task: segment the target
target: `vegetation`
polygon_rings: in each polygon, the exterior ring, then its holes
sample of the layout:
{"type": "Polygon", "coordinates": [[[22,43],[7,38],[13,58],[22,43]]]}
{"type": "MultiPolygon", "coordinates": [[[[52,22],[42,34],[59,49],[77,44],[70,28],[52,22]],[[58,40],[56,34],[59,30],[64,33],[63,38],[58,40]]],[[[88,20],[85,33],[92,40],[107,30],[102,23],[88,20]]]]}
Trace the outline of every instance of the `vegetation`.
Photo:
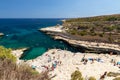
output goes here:
{"type": "Polygon", "coordinates": [[[91,17],[81,18],[69,19],[65,21],[67,22],[64,22],[63,27],[64,25],[64,29],[67,30],[65,31],[73,35],[77,35],[77,36],[79,35],[81,39],[91,40],[93,39],[93,41],[99,37],[99,40],[103,42],[106,40],[106,42],[110,43],[113,42],[111,43],[116,43],[120,44],[120,37],[119,39],[120,35],[120,15],[108,15],[106,16],[101,16],[91,17]],[[95,38],[90,39],[86,39],[85,37],[82,36],[86,36],[93,37],[95,38]]]}
{"type": "Polygon", "coordinates": [[[118,78],[116,78],[112,80],[120,80],[120,77],[116,77],[118,78]]]}
{"type": "Polygon", "coordinates": [[[96,80],[96,78],[95,77],[91,77],[87,80],[96,80]]]}
{"type": "Polygon", "coordinates": [[[11,54],[12,49],[11,51],[11,49],[7,49],[2,46],[0,46],[0,59],[9,59],[13,61],[14,63],[16,61],[16,57],[11,54]]]}
{"type": "Polygon", "coordinates": [[[74,22],[72,21],[77,22],[75,21],[82,22],[88,22],[101,21],[120,21],[120,15],[118,14],[114,15],[108,15],[100,16],[90,17],[82,18],[70,19],[66,21],[69,22],[74,22]]]}
{"type": "Polygon", "coordinates": [[[110,77],[115,77],[120,76],[120,73],[119,73],[110,72],[106,75],[110,77]]]}
{"type": "Polygon", "coordinates": [[[76,71],[72,73],[71,78],[71,80],[83,80],[83,79],[82,75],[80,71],[76,70],[76,71]]]}
{"type": "Polygon", "coordinates": [[[0,47],[0,80],[50,80],[48,74],[48,72],[43,73],[39,74],[38,72],[34,70],[30,67],[26,65],[18,65],[15,63],[16,59],[11,53],[11,49],[7,49],[3,47],[0,47]]]}

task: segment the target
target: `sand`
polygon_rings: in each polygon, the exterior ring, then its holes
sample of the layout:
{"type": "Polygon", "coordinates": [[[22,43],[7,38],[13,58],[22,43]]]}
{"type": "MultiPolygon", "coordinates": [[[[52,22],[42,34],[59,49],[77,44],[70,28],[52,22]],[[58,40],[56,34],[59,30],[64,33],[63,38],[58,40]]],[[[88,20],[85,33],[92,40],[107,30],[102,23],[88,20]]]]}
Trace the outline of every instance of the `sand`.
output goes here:
{"type": "MultiPolygon", "coordinates": [[[[36,59],[30,60],[29,60],[25,62],[21,60],[18,61],[18,63],[25,63],[31,66],[32,67],[34,66],[38,72],[43,72],[47,70],[47,66],[50,71],[49,73],[50,77],[53,77],[52,79],[53,80],[69,80],[71,79],[71,75],[75,70],[79,70],[82,74],[83,77],[86,78],[90,78],[88,77],[93,76],[98,80],[99,80],[100,76],[104,74],[105,71],[110,72],[116,72],[120,73],[120,68],[117,67],[119,66],[114,66],[114,63],[110,63],[111,59],[113,59],[117,62],[118,61],[120,61],[120,55],[116,56],[118,55],[101,54],[97,54],[81,53],[73,53],[69,51],[57,49],[53,49],[49,50],[41,56],[37,57],[36,59]],[[93,64],[91,60],[88,60],[87,64],[82,64],[85,62],[81,62],[81,61],[83,57],[84,55],[86,59],[95,58],[95,59],[100,58],[101,58],[101,61],[100,62],[96,61],[95,60],[93,64]],[[55,61],[59,62],[54,70],[51,70],[52,64],[55,64],[55,61]],[[52,76],[56,76],[54,77],[52,76]]],[[[106,77],[105,80],[111,80],[115,77],[106,77]]]]}

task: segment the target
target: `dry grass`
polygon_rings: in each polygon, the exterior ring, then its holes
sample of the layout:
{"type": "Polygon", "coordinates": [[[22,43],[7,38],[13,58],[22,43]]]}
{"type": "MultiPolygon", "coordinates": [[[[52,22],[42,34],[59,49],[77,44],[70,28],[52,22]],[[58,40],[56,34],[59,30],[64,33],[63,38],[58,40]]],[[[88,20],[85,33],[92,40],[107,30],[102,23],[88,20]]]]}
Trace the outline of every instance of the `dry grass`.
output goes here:
{"type": "Polygon", "coordinates": [[[19,66],[14,63],[10,60],[6,59],[0,59],[0,80],[50,80],[48,75],[47,72],[39,74],[39,73],[32,69],[28,66],[22,65],[19,66]]]}

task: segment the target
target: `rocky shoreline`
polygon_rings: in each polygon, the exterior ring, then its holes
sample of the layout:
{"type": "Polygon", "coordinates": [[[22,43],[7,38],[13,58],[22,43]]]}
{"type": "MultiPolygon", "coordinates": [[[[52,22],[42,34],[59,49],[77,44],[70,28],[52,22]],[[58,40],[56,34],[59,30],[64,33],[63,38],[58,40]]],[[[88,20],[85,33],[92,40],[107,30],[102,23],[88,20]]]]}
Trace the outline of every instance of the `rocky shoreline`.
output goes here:
{"type": "Polygon", "coordinates": [[[85,49],[84,53],[85,52],[89,52],[87,53],[91,52],[96,53],[101,53],[104,52],[102,53],[106,52],[104,53],[108,52],[112,52],[116,54],[119,54],[120,52],[120,45],[116,44],[105,43],[99,42],[100,43],[96,42],[92,42],[86,41],[77,40],[72,38],[68,35],[65,35],[67,34],[63,32],[66,32],[62,29],[61,25],[60,27],[58,26],[56,27],[49,27],[40,29],[40,31],[45,32],[45,33],[50,35],[54,37],[53,38],[57,40],[61,40],[66,42],[72,46],[77,48],[81,47],[85,49]]]}
{"type": "Polygon", "coordinates": [[[3,36],[4,34],[5,33],[0,33],[0,36],[3,36]]]}

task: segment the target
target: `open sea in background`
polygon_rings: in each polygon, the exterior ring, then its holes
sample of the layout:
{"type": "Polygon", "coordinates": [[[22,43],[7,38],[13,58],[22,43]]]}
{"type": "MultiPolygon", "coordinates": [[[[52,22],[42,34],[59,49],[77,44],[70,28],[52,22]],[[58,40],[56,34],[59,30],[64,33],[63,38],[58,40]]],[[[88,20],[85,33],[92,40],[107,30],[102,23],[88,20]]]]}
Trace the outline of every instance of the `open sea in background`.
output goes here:
{"type": "Polygon", "coordinates": [[[62,24],[61,20],[63,19],[0,19],[0,32],[4,33],[5,35],[2,37],[0,37],[0,45],[5,47],[8,48],[16,49],[21,48],[26,48],[26,47],[30,49],[24,53],[24,56],[20,59],[33,59],[41,55],[49,49],[57,48],[58,49],[66,49],[73,52],[77,52],[77,49],[76,49],[61,41],[55,40],[48,35],[47,35],[42,32],[38,31],[38,29],[45,27],[54,26],[58,24],[62,24]]]}

